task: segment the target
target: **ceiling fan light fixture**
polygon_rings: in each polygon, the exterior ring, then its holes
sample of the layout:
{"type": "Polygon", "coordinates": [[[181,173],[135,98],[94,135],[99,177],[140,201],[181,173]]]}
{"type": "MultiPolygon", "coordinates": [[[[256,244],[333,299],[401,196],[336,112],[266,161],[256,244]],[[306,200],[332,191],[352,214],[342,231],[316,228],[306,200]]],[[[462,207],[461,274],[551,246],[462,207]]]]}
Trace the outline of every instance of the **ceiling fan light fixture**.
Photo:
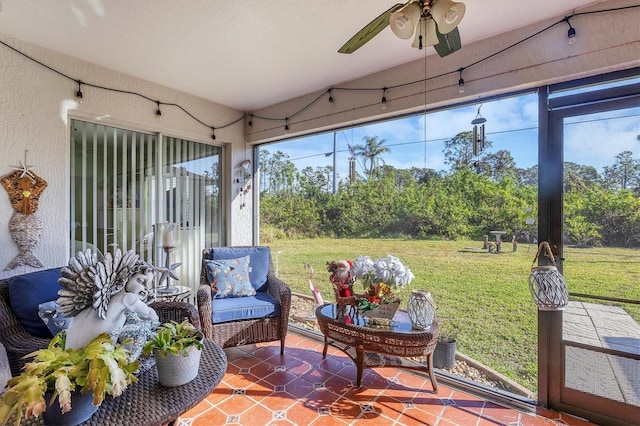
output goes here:
{"type": "Polygon", "coordinates": [[[422,12],[420,7],[419,2],[415,1],[404,6],[395,12],[391,13],[389,20],[389,25],[396,36],[402,39],[408,39],[412,37],[422,12]]]}
{"type": "Polygon", "coordinates": [[[451,0],[436,0],[431,7],[431,14],[436,23],[437,23],[438,31],[443,34],[447,34],[457,27],[464,15],[466,10],[465,4],[460,2],[455,2],[451,0]]]}
{"type": "Polygon", "coordinates": [[[437,35],[436,24],[434,20],[429,18],[422,17],[418,24],[414,40],[412,44],[412,48],[419,48],[437,45],[439,41],[437,35]],[[422,46],[420,46],[420,36],[422,36],[422,46]]]}

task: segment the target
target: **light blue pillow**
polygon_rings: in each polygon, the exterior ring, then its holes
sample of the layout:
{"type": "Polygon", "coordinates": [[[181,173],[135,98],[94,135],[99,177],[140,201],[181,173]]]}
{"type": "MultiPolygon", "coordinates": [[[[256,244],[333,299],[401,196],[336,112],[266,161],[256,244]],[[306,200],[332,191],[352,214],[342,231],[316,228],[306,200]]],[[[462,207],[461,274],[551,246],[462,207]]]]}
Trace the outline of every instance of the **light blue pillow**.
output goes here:
{"type": "Polygon", "coordinates": [[[58,306],[55,300],[39,304],[38,314],[51,333],[55,336],[59,332],[68,328],[71,318],[67,318],[60,312],[58,312],[58,306]]]}
{"type": "Polygon", "coordinates": [[[250,256],[246,256],[233,259],[204,260],[206,266],[208,282],[218,290],[213,298],[253,296],[257,293],[250,283],[249,273],[251,269],[250,264],[250,256]]]}
{"type": "Polygon", "coordinates": [[[226,259],[233,259],[248,255],[250,256],[251,269],[250,274],[251,283],[254,289],[258,292],[266,291],[268,286],[267,279],[270,266],[270,248],[267,246],[253,246],[249,247],[213,247],[210,253],[210,258],[215,260],[226,259]]]}

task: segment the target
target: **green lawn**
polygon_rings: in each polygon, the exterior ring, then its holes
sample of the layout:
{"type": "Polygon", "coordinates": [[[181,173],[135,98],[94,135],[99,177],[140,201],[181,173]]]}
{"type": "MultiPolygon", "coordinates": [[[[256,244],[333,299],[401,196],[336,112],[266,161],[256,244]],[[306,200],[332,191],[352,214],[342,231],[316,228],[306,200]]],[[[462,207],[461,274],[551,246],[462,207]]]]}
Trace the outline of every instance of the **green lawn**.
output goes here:
{"type": "MultiPolygon", "coordinates": [[[[481,249],[482,241],[425,241],[382,239],[332,239],[320,238],[269,242],[280,277],[291,286],[294,292],[310,295],[307,272],[304,268],[305,263],[311,264],[315,271],[314,284],[319,288],[325,301],[332,301],[333,293],[324,264],[329,260],[354,259],[359,255],[368,255],[374,258],[390,254],[397,256],[414,272],[416,279],[407,287],[396,291],[402,300],[401,308],[405,307],[412,288],[429,290],[438,306],[437,315],[446,319],[461,330],[458,336],[458,351],[489,366],[533,391],[537,391],[537,309],[531,298],[528,286],[528,276],[537,247],[521,244],[514,253],[510,243],[503,243],[503,254],[491,254],[481,249]]],[[[570,292],[590,293],[630,299],[640,300],[640,250],[600,248],[579,249],[567,248],[564,255],[565,259],[564,270],[570,292]]],[[[640,306],[630,310],[627,304],[624,308],[638,321],[640,317],[640,306]]]]}

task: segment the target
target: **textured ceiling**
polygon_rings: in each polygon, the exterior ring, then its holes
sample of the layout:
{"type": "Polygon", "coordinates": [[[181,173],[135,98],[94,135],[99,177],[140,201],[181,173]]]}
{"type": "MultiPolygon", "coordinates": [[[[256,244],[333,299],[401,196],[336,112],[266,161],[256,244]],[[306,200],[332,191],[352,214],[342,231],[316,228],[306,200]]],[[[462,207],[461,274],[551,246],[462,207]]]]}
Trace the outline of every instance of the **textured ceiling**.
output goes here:
{"type": "MultiPolygon", "coordinates": [[[[407,62],[422,58],[423,53],[411,47],[411,40],[400,40],[387,28],[351,56],[336,52],[354,33],[398,1],[390,0],[268,0],[47,0],[0,0],[0,37],[9,36],[207,99],[220,104],[248,112],[338,84],[407,62]]],[[[580,7],[599,2],[592,0],[466,0],[466,14],[459,26],[463,47],[457,54],[464,54],[465,44],[553,17],[561,17],[580,7]]],[[[432,47],[428,49],[429,60],[439,60],[432,47]]],[[[91,76],[76,76],[92,84],[91,76]]]]}

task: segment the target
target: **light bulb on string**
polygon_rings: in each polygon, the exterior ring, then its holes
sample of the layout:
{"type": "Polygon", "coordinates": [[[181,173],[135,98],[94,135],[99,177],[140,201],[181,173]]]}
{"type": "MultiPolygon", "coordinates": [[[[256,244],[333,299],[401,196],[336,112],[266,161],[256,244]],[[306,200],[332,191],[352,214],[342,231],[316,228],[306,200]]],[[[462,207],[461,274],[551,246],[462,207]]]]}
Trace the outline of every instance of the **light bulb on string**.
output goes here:
{"type": "Polygon", "coordinates": [[[332,96],[332,91],[330,88],[328,92],[329,94],[328,102],[332,104],[334,101],[334,100],[332,96]]]}
{"type": "Polygon", "coordinates": [[[83,101],[83,94],[81,90],[81,86],[82,84],[81,80],[77,80],[78,85],[78,89],[76,93],[76,98],[78,98],[80,103],[84,102],[83,101]]]}
{"type": "Polygon", "coordinates": [[[214,140],[216,140],[215,129],[216,128],[212,126],[211,128],[212,132],[211,138],[214,140]]]}
{"type": "Polygon", "coordinates": [[[463,68],[462,68],[458,70],[460,71],[459,72],[458,89],[459,93],[464,93],[465,89],[465,84],[464,80],[462,76],[463,68]]]}
{"type": "Polygon", "coordinates": [[[284,129],[285,133],[288,133],[289,129],[288,122],[288,118],[285,118],[285,124],[284,129]]]}
{"type": "Polygon", "coordinates": [[[569,20],[572,17],[566,17],[562,20],[568,24],[569,28],[567,32],[568,42],[569,45],[574,45],[576,40],[576,31],[574,27],[571,24],[569,20]]]}
{"type": "Polygon", "coordinates": [[[251,113],[249,116],[248,126],[251,127],[253,126],[252,118],[253,116],[251,113]]]}
{"type": "Polygon", "coordinates": [[[387,87],[383,88],[383,95],[381,99],[381,107],[384,111],[387,107],[387,102],[386,93],[387,87]]]}
{"type": "Polygon", "coordinates": [[[161,119],[162,113],[160,109],[160,101],[156,101],[157,106],[156,115],[159,119],[161,119]]]}

